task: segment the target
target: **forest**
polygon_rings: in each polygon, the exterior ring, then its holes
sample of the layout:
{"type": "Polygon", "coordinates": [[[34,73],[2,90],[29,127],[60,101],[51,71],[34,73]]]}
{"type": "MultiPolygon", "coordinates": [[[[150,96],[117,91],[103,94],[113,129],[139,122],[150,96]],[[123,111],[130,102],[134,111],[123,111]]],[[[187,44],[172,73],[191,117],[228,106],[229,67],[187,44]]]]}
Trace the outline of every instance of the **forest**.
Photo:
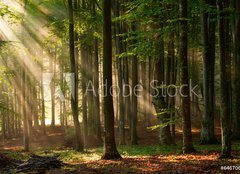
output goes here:
{"type": "Polygon", "coordinates": [[[77,173],[194,173],[236,173],[240,171],[240,0],[235,0],[0,0],[0,165],[0,174],[25,173],[34,174],[77,173]]]}

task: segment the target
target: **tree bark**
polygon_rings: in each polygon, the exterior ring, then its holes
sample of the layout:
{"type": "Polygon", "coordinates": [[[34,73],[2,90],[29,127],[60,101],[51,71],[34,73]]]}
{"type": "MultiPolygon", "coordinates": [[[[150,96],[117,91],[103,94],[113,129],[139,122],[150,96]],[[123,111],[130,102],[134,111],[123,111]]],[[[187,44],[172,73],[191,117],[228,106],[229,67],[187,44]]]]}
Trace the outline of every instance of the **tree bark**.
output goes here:
{"type": "MultiPolygon", "coordinates": [[[[118,35],[122,34],[119,21],[115,21],[115,30],[116,52],[117,65],[118,77],[118,90],[120,91],[117,91],[119,102],[118,101],[119,115],[119,143],[120,145],[124,145],[125,143],[125,120],[124,115],[123,98],[123,79],[122,74],[123,76],[122,65],[122,59],[123,58],[117,57],[123,53],[123,42],[121,36],[118,35]]],[[[119,0],[115,0],[114,3],[114,14],[115,18],[118,18],[120,15],[119,4],[119,0]]]]}
{"type": "MultiPolygon", "coordinates": [[[[214,125],[214,108],[215,104],[214,95],[214,76],[215,54],[215,35],[216,21],[216,17],[215,12],[208,12],[208,9],[204,9],[202,16],[202,21],[203,43],[203,75],[204,105],[204,111],[202,124],[201,137],[201,144],[214,144],[218,143],[218,142],[215,136],[214,125]]],[[[213,10],[216,10],[216,0],[213,0],[209,1],[205,1],[206,5],[213,10]]]]}
{"type": "MultiPolygon", "coordinates": [[[[22,82],[21,86],[22,94],[21,102],[22,106],[23,124],[23,136],[24,150],[28,152],[30,147],[30,141],[28,127],[29,125],[27,112],[26,108],[27,108],[26,89],[26,69],[25,71],[26,66],[24,62],[23,61],[22,68],[22,82]]],[[[27,0],[24,0],[24,9],[26,12],[27,4],[27,0]]],[[[25,24],[24,19],[22,22],[22,26],[24,29],[25,24]]]]}
{"type": "Polygon", "coordinates": [[[111,1],[109,0],[104,0],[103,3],[103,81],[105,84],[103,89],[104,93],[104,102],[103,100],[104,112],[104,150],[103,154],[102,159],[116,159],[121,158],[121,157],[117,150],[115,141],[114,128],[114,117],[113,100],[110,89],[112,86],[112,41],[111,20],[111,1]]]}
{"type": "Polygon", "coordinates": [[[24,149],[27,153],[29,150],[30,140],[28,126],[29,126],[28,117],[26,109],[27,108],[26,104],[27,106],[26,95],[26,85],[25,87],[26,81],[26,73],[24,69],[26,67],[23,67],[22,72],[22,87],[21,85],[22,91],[22,105],[23,109],[22,107],[23,123],[23,139],[24,145],[24,149]]]}
{"type": "MultiPolygon", "coordinates": [[[[86,50],[82,45],[81,50],[81,68],[82,84],[82,109],[83,127],[83,140],[85,148],[87,144],[88,127],[87,110],[87,101],[86,88],[87,72],[86,66],[87,60],[86,62],[87,57],[86,50]]],[[[85,9],[86,7],[85,0],[83,0],[82,3],[82,8],[85,9]]]]}
{"type": "Polygon", "coordinates": [[[181,68],[181,85],[186,85],[184,86],[186,87],[182,88],[181,105],[181,112],[183,123],[182,121],[183,131],[183,153],[187,153],[186,154],[190,153],[195,152],[192,141],[191,123],[190,110],[190,98],[189,83],[188,62],[188,24],[187,20],[188,16],[188,1],[186,0],[180,0],[180,19],[181,17],[180,26],[180,52],[179,56],[181,68]]]}
{"type": "Polygon", "coordinates": [[[49,53],[51,54],[50,61],[50,72],[53,73],[53,78],[50,84],[51,92],[51,115],[52,113],[51,117],[52,115],[51,122],[51,126],[54,127],[55,125],[55,80],[54,75],[55,77],[55,72],[56,54],[57,54],[55,50],[55,53],[51,53],[53,52],[49,53]]]}
{"type": "MultiPolygon", "coordinates": [[[[94,107],[95,123],[96,137],[98,142],[102,143],[101,130],[100,112],[100,107],[99,90],[98,92],[99,86],[99,50],[98,52],[99,47],[99,43],[98,38],[95,37],[94,42],[94,64],[93,62],[94,70],[93,76],[94,80],[93,82],[94,84],[94,92],[95,90],[94,99],[94,107]]],[[[96,14],[96,1],[94,1],[93,9],[94,13],[95,16],[96,14]]],[[[97,28],[96,29],[97,31],[97,28]]]]}
{"type": "MultiPolygon", "coordinates": [[[[166,79],[165,81],[165,74],[164,57],[165,57],[164,52],[164,41],[163,36],[159,36],[158,38],[159,40],[157,44],[157,48],[159,51],[159,56],[158,56],[156,61],[155,68],[156,73],[155,74],[157,82],[156,87],[157,88],[159,93],[154,95],[153,97],[153,101],[157,114],[161,113],[163,111],[161,110],[165,110],[168,108],[167,103],[167,99],[168,97],[163,95],[165,90],[164,86],[159,88],[159,86],[160,86],[166,82],[168,81],[166,79]]],[[[164,145],[168,145],[172,144],[172,141],[170,129],[170,124],[168,123],[170,120],[170,114],[166,113],[167,114],[162,114],[158,115],[159,125],[160,123],[159,138],[159,144],[164,145]]],[[[160,28],[163,28],[163,24],[162,25],[161,23],[160,28]]],[[[167,77],[171,77],[168,75],[166,75],[167,77]]]]}
{"type": "MultiPolygon", "coordinates": [[[[132,87],[131,106],[131,128],[130,126],[131,134],[131,143],[132,145],[136,145],[138,144],[137,135],[137,131],[138,113],[138,109],[137,92],[137,88],[136,88],[138,84],[138,59],[136,55],[132,57],[132,87]]],[[[133,32],[136,31],[136,23],[132,24],[132,30],[133,32]]]]}
{"type": "Polygon", "coordinates": [[[46,131],[45,120],[45,101],[44,96],[45,98],[44,91],[43,76],[43,66],[41,69],[41,87],[40,85],[41,91],[41,107],[42,105],[41,110],[42,108],[41,115],[41,123],[42,131],[43,135],[46,135],[46,131]]]}
{"type": "Polygon", "coordinates": [[[219,28],[220,52],[220,75],[221,83],[220,81],[221,101],[221,118],[222,140],[222,151],[220,159],[221,158],[230,158],[231,156],[231,104],[230,100],[231,94],[230,95],[231,85],[231,58],[230,54],[229,29],[229,19],[226,19],[226,18],[228,14],[225,9],[229,7],[229,3],[228,0],[218,0],[218,4],[220,13],[219,28]]]}
{"type": "Polygon", "coordinates": [[[72,82],[73,86],[71,98],[71,105],[73,117],[75,131],[76,141],[76,150],[79,151],[83,151],[82,135],[81,134],[80,124],[78,118],[78,71],[76,67],[75,52],[74,53],[75,48],[74,39],[74,24],[73,9],[73,5],[72,0],[68,0],[69,12],[69,40],[70,54],[71,72],[73,74],[73,78],[72,82]]]}
{"type": "Polygon", "coordinates": [[[39,129],[40,128],[39,123],[38,113],[37,104],[38,99],[37,96],[37,89],[35,85],[33,85],[33,113],[34,125],[35,129],[39,129]]]}
{"type": "Polygon", "coordinates": [[[240,66],[240,1],[238,0],[232,0],[232,4],[234,9],[234,17],[232,25],[233,31],[233,95],[233,139],[236,140],[240,140],[240,109],[239,104],[240,106],[240,77],[240,70],[239,72],[240,66]]]}

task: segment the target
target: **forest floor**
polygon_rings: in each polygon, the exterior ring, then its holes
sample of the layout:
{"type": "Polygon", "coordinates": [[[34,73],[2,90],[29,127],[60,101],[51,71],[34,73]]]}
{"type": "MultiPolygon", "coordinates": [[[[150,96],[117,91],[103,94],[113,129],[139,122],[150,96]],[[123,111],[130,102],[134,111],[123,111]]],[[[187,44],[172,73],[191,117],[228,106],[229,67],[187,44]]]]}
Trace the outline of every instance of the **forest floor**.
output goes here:
{"type": "MultiPolygon", "coordinates": [[[[44,172],[50,174],[61,173],[65,174],[72,173],[70,174],[93,173],[195,173],[235,173],[240,172],[240,143],[234,143],[233,148],[233,159],[223,160],[218,159],[221,149],[221,145],[199,145],[199,143],[194,144],[197,150],[196,154],[186,155],[181,154],[181,132],[179,129],[176,135],[177,145],[171,146],[158,146],[158,131],[146,129],[144,125],[140,124],[138,133],[139,137],[139,146],[129,146],[129,137],[127,137],[127,145],[117,147],[123,158],[122,160],[101,160],[102,148],[98,143],[98,147],[94,147],[94,140],[84,153],[77,152],[68,147],[65,147],[67,141],[62,131],[59,127],[53,129],[48,127],[47,136],[43,136],[39,133],[35,133],[33,137],[33,141],[31,144],[31,152],[27,153],[22,151],[22,139],[7,140],[0,143],[0,159],[2,154],[3,154],[10,159],[26,161],[33,155],[48,156],[57,156],[64,164],[61,169],[55,169],[44,172]],[[221,170],[221,166],[238,166],[238,171],[221,170]]],[[[193,131],[193,137],[196,143],[199,141],[200,132],[198,128],[194,128],[193,131]]],[[[0,173],[3,173],[0,166],[0,173]]],[[[218,138],[219,137],[219,133],[217,129],[218,138]]],[[[39,171],[35,171],[35,173],[39,173],[39,171]]],[[[72,143],[67,142],[68,145],[72,143]]]]}

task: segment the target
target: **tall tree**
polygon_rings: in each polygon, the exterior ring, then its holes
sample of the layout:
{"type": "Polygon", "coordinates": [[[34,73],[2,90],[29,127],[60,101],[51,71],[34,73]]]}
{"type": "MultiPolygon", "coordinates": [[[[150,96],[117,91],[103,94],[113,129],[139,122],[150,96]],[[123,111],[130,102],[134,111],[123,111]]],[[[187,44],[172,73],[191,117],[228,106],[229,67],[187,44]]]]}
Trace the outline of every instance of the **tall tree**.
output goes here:
{"type": "MultiPolygon", "coordinates": [[[[157,47],[159,51],[159,55],[157,58],[155,66],[156,72],[157,85],[160,86],[162,83],[167,82],[167,77],[165,80],[165,71],[164,62],[165,64],[164,57],[165,57],[164,52],[164,40],[163,35],[158,37],[159,41],[159,42],[157,45],[157,47]]],[[[170,121],[170,116],[167,112],[166,114],[160,114],[162,115],[158,116],[159,124],[161,124],[160,128],[159,137],[159,143],[163,145],[168,145],[172,144],[172,140],[170,130],[170,124],[165,125],[167,126],[162,126],[170,121]]],[[[156,104],[155,106],[158,113],[165,109],[167,109],[167,102],[166,104],[167,97],[165,98],[166,97],[162,95],[164,90],[165,90],[164,87],[161,87],[160,92],[158,98],[157,106],[156,104]]],[[[160,28],[163,28],[163,24],[160,24],[160,28]]],[[[167,76],[168,77],[170,77],[169,73],[167,76]]]]}
{"type": "MultiPolygon", "coordinates": [[[[94,66],[93,64],[94,68],[93,73],[95,94],[94,95],[94,107],[95,123],[96,135],[98,142],[102,142],[101,132],[101,128],[100,111],[100,103],[99,94],[97,90],[98,88],[99,90],[99,50],[99,42],[97,37],[95,37],[94,42],[94,66]]],[[[97,13],[96,12],[96,5],[97,1],[95,0],[93,4],[93,12],[96,18],[97,13]]],[[[97,27],[95,27],[96,32],[97,31],[97,27]]]]}
{"type": "MultiPolygon", "coordinates": [[[[86,57],[87,56],[86,51],[83,45],[81,45],[81,73],[82,81],[81,85],[82,89],[82,109],[83,127],[83,136],[84,146],[88,145],[87,144],[88,127],[87,116],[87,99],[86,90],[87,72],[86,74],[87,69],[86,64],[87,64],[86,57]]],[[[84,11],[86,7],[86,3],[85,0],[82,0],[82,8],[84,11]]],[[[83,36],[79,39],[84,39],[85,36],[83,36]]]]}
{"type": "MultiPolygon", "coordinates": [[[[23,62],[22,67],[22,84],[21,82],[22,97],[21,101],[22,107],[23,125],[23,135],[24,149],[25,151],[29,151],[30,142],[29,129],[28,131],[29,127],[28,128],[29,124],[28,119],[27,106],[26,89],[27,89],[26,86],[26,66],[25,62],[23,62]]],[[[26,12],[27,8],[27,0],[24,0],[24,9],[26,12]]],[[[23,19],[22,24],[23,30],[25,26],[25,21],[23,19]]],[[[23,37],[24,39],[24,36],[23,37]]]]}
{"type": "MultiPolygon", "coordinates": [[[[137,88],[136,88],[138,84],[138,59],[136,55],[132,57],[132,85],[131,108],[131,122],[130,126],[131,134],[131,144],[134,145],[138,144],[137,139],[137,129],[138,115],[138,111],[137,94],[137,88]]],[[[132,26],[132,31],[135,32],[136,30],[136,23],[133,23],[132,26]]],[[[135,40],[134,42],[136,42],[135,40]]]]}
{"type": "Polygon", "coordinates": [[[219,30],[220,52],[220,77],[221,83],[220,81],[221,101],[221,118],[222,140],[222,151],[221,158],[227,158],[231,157],[231,101],[231,96],[230,92],[231,88],[231,64],[230,47],[230,43],[229,38],[230,40],[229,31],[229,20],[227,17],[229,14],[227,10],[225,9],[229,8],[229,1],[227,0],[218,0],[219,12],[220,12],[219,25],[219,30]]]}
{"type": "Polygon", "coordinates": [[[98,38],[95,38],[94,45],[94,51],[95,49],[94,58],[94,90],[96,91],[94,95],[94,111],[95,121],[96,137],[98,141],[98,142],[102,142],[101,132],[101,128],[100,111],[100,107],[99,94],[97,90],[98,88],[99,90],[99,64],[98,47],[98,38]]]}
{"type": "Polygon", "coordinates": [[[143,100],[144,104],[143,102],[142,109],[144,121],[146,126],[148,126],[147,115],[147,109],[145,105],[145,102],[149,102],[147,101],[146,88],[147,90],[146,83],[147,85],[146,81],[147,77],[146,79],[146,61],[142,61],[141,64],[141,81],[143,88],[142,94],[143,100]]]}
{"type": "Polygon", "coordinates": [[[121,158],[121,157],[117,150],[115,141],[114,128],[114,118],[113,99],[111,94],[112,80],[112,36],[111,25],[112,27],[111,18],[111,1],[109,0],[104,0],[103,3],[103,81],[105,84],[103,90],[105,94],[104,95],[103,105],[104,113],[104,134],[105,132],[104,139],[104,150],[102,158],[105,159],[116,159],[121,158]]]}
{"type": "Polygon", "coordinates": [[[44,97],[45,99],[44,90],[43,75],[43,57],[41,63],[41,82],[40,86],[41,90],[41,126],[42,132],[45,136],[46,134],[45,119],[45,101],[44,97]]]}
{"type": "Polygon", "coordinates": [[[240,66],[240,1],[238,0],[232,0],[232,6],[234,10],[234,16],[232,24],[233,32],[233,51],[234,55],[233,62],[233,105],[233,139],[238,140],[240,139],[240,106],[239,108],[240,102],[240,77],[240,70],[239,72],[240,66]]]}
{"type": "Polygon", "coordinates": [[[183,153],[191,153],[195,151],[192,141],[191,125],[190,108],[190,96],[189,83],[188,62],[188,24],[187,20],[188,16],[188,0],[180,0],[180,19],[181,17],[180,26],[180,45],[179,56],[181,68],[181,85],[185,85],[183,89],[182,87],[181,108],[181,112],[183,123],[182,121],[183,131],[183,153]]]}
{"type": "Polygon", "coordinates": [[[32,93],[33,97],[32,95],[33,99],[33,112],[34,126],[35,129],[39,129],[40,128],[38,114],[37,104],[38,102],[37,93],[38,93],[37,89],[35,85],[33,85],[32,89],[33,87],[33,95],[32,93]]]}
{"type": "Polygon", "coordinates": [[[82,138],[79,120],[78,117],[78,95],[77,97],[78,91],[78,71],[76,67],[75,53],[74,34],[74,22],[73,9],[73,5],[72,0],[68,0],[69,12],[69,38],[70,56],[71,72],[73,75],[72,85],[73,87],[71,97],[71,105],[73,117],[75,131],[76,141],[76,150],[81,151],[83,151],[83,147],[82,138]]]}
{"type": "Polygon", "coordinates": [[[55,51],[53,47],[51,50],[50,48],[50,56],[51,54],[50,61],[50,71],[53,75],[53,78],[50,84],[51,96],[51,115],[52,113],[51,117],[52,115],[51,122],[51,126],[53,126],[54,128],[55,124],[55,77],[54,79],[56,68],[56,49],[55,47],[55,51]]]}
{"type": "MultiPolygon", "coordinates": [[[[119,144],[121,145],[125,144],[125,120],[124,116],[123,99],[123,79],[122,62],[122,58],[117,57],[123,53],[123,44],[122,37],[119,35],[123,33],[122,32],[119,21],[115,21],[115,30],[116,50],[117,58],[118,82],[118,86],[119,90],[118,95],[119,100],[118,104],[119,110],[119,144]]],[[[118,18],[120,16],[119,1],[120,0],[115,0],[114,3],[114,14],[115,18],[118,18]]]]}
{"type": "Polygon", "coordinates": [[[202,124],[201,137],[201,143],[204,144],[213,144],[217,143],[217,141],[214,132],[214,108],[215,104],[214,93],[214,76],[215,54],[215,39],[216,17],[216,0],[212,0],[208,1],[205,0],[206,6],[207,4],[207,9],[203,9],[202,16],[202,27],[203,49],[203,76],[204,106],[204,111],[202,124]]]}

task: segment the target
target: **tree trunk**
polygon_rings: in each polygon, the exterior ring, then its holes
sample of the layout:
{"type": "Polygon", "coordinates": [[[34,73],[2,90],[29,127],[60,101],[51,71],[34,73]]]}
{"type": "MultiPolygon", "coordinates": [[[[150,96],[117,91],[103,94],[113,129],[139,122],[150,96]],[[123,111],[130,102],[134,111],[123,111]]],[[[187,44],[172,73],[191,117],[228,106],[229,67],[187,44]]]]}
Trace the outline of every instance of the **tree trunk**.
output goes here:
{"type": "Polygon", "coordinates": [[[46,131],[45,120],[45,101],[44,96],[45,98],[44,91],[43,76],[43,68],[41,68],[41,87],[40,85],[41,91],[41,107],[42,105],[41,110],[42,108],[41,115],[41,123],[42,131],[43,135],[46,135],[46,131]]]}
{"type": "MultiPolygon", "coordinates": [[[[156,87],[158,88],[159,92],[158,94],[154,94],[153,98],[153,102],[157,113],[158,114],[164,110],[165,110],[168,108],[167,103],[167,96],[163,96],[165,89],[164,87],[159,88],[159,86],[165,82],[167,82],[164,77],[165,77],[164,58],[164,43],[163,36],[159,36],[158,38],[159,40],[157,44],[157,48],[159,51],[159,55],[157,58],[155,66],[155,74],[157,82],[156,87]]],[[[165,114],[158,115],[159,125],[160,123],[159,138],[159,143],[162,145],[168,145],[172,144],[171,134],[170,129],[170,124],[168,123],[170,120],[170,114],[167,113],[165,114]]],[[[163,28],[163,27],[162,23],[160,27],[163,28]]],[[[169,75],[166,77],[170,77],[169,75]]]]}
{"type": "Polygon", "coordinates": [[[52,115],[51,122],[51,126],[54,127],[55,125],[55,72],[56,54],[57,54],[55,50],[55,53],[51,53],[52,56],[50,58],[50,72],[53,73],[53,77],[51,83],[50,82],[51,92],[51,115],[52,113],[51,117],[52,115]]]}
{"type": "MultiPolygon", "coordinates": [[[[87,61],[87,57],[86,50],[82,45],[81,50],[81,67],[82,85],[82,110],[83,128],[83,138],[85,148],[87,144],[88,127],[87,110],[87,100],[86,89],[87,71],[86,67],[87,61]]],[[[85,0],[83,0],[82,3],[82,8],[85,9],[86,7],[85,0]]]]}
{"type": "Polygon", "coordinates": [[[39,129],[40,128],[39,124],[38,113],[37,104],[38,100],[37,95],[37,89],[35,85],[33,85],[33,102],[32,100],[33,104],[33,113],[34,125],[35,129],[39,129]]]}
{"type": "Polygon", "coordinates": [[[102,142],[101,133],[101,129],[100,112],[100,108],[99,95],[98,91],[99,87],[99,67],[98,46],[98,40],[99,39],[95,38],[95,48],[94,71],[94,88],[95,92],[94,97],[94,107],[95,123],[96,135],[98,142],[102,142]]]}
{"type": "Polygon", "coordinates": [[[29,137],[30,141],[32,140],[33,126],[33,122],[32,120],[33,116],[33,112],[32,101],[31,103],[32,99],[32,90],[31,86],[32,86],[31,78],[29,74],[30,73],[26,73],[27,80],[26,81],[29,86],[30,86],[27,90],[26,97],[27,109],[26,107],[28,121],[28,125],[29,137]]]}
{"type": "MultiPolygon", "coordinates": [[[[2,110],[1,112],[2,118],[1,122],[2,120],[1,124],[2,132],[3,141],[5,141],[6,137],[6,116],[5,112],[6,114],[5,110],[2,110]]],[[[5,84],[1,84],[1,91],[4,91],[4,86],[3,85],[5,84]]],[[[1,98],[2,99],[4,100],[4,96],[2,92],[0,96],[1,98]]]]}
{"type": "Polygon", "coordinates": [[[147,120],[147,126],[151,126],[151,110],[152,102],[151,98],[152,90],[151,81],[153,80],[153,76],[152,69],[153,68],[152,63],[152,58],[150,55],[148,58],[148,79],[147,90],[147,94],[146,98],[147,96],[148,105],[147,120]]]}
{"type": "MultiPolygon", "coordinates": [[[[129,78],[129,60],[127,56],[126,56],[124,57],[123,58],[123,65],[122,69],[123,73],[123,89],[124,107],[123,105],[124,109],[125,120],[128,121],[129,129],[131,126],[131,112],[130,97],[129,78]]],[[[128,24],[124,23],[122,25],[122,33],[127,33],[127,25],[128,24]]],[[[122,42],[122,46],[123,52],[127,52],[127,42],[122,42]]],[[[124,40],[127,38],[125,37],[124,36],[122,40],[124,40]]]]}
{"type": "Polygon", "coordinates": [[[22,107],[23,123],[23,138],[24,146],[24,150],[28,152],[29,150],[30,139],[29,134],[28,126],[29,126],[28,120],[28,116],[26,108],[27,108],[26,93],[26,85],[25,87],[26,81],[26,73],[24,69],[26,67],[23,67],[22,72],[22,87],[21,85],[22,91],[22,107]]]}
{"type": "Polygon", "coordinates": [[[111,21],[111,1],[107,0],[104,0],[103,3],[103,82],[107,85],[104,85],[104,99],[103,103],[104,109],[104,150],[103,154],[102,159],[116,159],[121,158],[121,157],[117,150],[115,142],[114,127],[114,117],[113,100],[110,89],[112,86],[112,42],[111,21]]]}
{"type": "Polygon", "coordinates": [[[81,134],[80,124],[78,118],[78,71],[76,67],[76,62],[74,52],[75,47],[74,40],[74,26],[73,9],[73,5],[72,0],[68,0],[69,10],[69,40],[70,54],[71,72],[73,74],[72,85],[73,83],[73,88],[71,98],[71,105],[73,117],[75,131],[76,141],[76,150],[79,151],[83,151],[82,135],[81,134]]]}
{"type": "Polygon", "coordinates": [[[221,98],[221,118],[222,140],[222,151],[221,158],[227,158],[231,157],[231,104],[230,100],[231,94],[230,95],[231,84],[231,58],[230,54],[229,29],[229,19],[226,19],[226,18],[228,14],[225,10],[229,7],[229,3],[228,0],[218,0],[218,4],[220,13],[219,30],[220,52],[220,76],[221,80],[220,84],[221,98]]]}
{"type": "Polygon", "coordinates": [[[93,88],[92,84],[93,80],[93,75],[92,77],[93,71],[93,66],[92,59],[93,59],[90,49],[91,51],[91,47],[89,46],[86,53],[87,53],[87,66],[86,70],[87,74],[87,94],[88,110],[88,135],[93,136],[94,136],[95,133],[94,128],[95,125],[94,120],[95,122],[94,115],[94,109],[93,105],[94,103],[93,88]]]}
{"type": "MultiPolygon", "coordinates": [[[[93,76],[94,92],[94,105],[95,127],[96,137],[98,142],[102,143],[101,130],[100,112],[100,102],[98,88],[99,90],[99,51],[98,53],[99,45],[98,38],[95,37],[94,42],[94,50],[93,69],[93,76]]],[[[96,14],[96,2],[94,1],[93,6],[93,10],[95,16],[96,14]]],[[[97,28],[96,29],[97,31],[97,28]]]]}
{"type": "MultiPolygon", "coordinates": [[[[214,108],[215,104],[214,97],[214,76],[215,54],[215,37],[216,19],[216,15],[209,12],[205,10],[204,11],[202,15],[202,16],[203,48],[203,75],[204,105],[204,111],[202,124],[201,137],[201,144],[214,144],[218,143],[215,136],[214,129],[215,128],[214,123],[214,108]]],[[[215,10],[216,6],[216,0],[211,0],[212,1],[205,1],[206,5],[213,10],[215,10]]]]}
{"type": "MultiPolygon", "coordinates": [[[[27,109],[27,105],[26,90],[26,69],[25,71],[26,66],[24,62],[23,61],[22,68],[22,78],[21,85],[22,95],[21,102],[22,108],[23,124],[23,136],[24,150],[28,152],[29,151],[30,141],[28,127],[29,126],[28,121],[28,117],[26,107],[27,109]]],[[[27,0],[24,0],[24,9],[26,12],[27,4],[27,0]]],[[[22,26],[24,29],[25,24],[24,19],[22,22],[22,26]]]]}
{"type": "Polygon", "coordinates": [[[182,114],[181,112],[183,123],[182,122],[183,129],[183,153],[190,153],[195,152],[195,150],[192,143],[191,120],[190,113],[190,97],[189,84],[188,63],[188,24],[187,20],[188,16],[188,1],[186,0],[180,0],[180,18],[182,19],[180,22],[180,54],[179,56],[181,68],[181,85],[185,85],[182,89],[181,104],[181,108],[182,114]]]}
{"type": "MultiPolygon", "coordinates": [[[[132,85],[131,90],[132,88],[131,105],[131,128],[130,126],[131,134],[131,143],[132,145],[136,145],[138,144],[137,135],[137,129],[138,115],[137,94],[137,88],[136,88],[138,84],[138,59],[136,55],[132,57],[132,85]]],[[[134,22],[132,25],[132,30],[133,32],[136,31],[136,25],[134,22]]]]}
{"type": "MultiPolygon", "coordinates": [[[[176,59],[175,59],[174,42],[175,41],[172,41],[171,45],[171,49],[170,47],[172,53],[171,60],[171,83],[172,85],[176,85],[177,73],[177,68],[178,68],[176,59]]],[[[171,129],[172,143],[175,144],[175,121],[176,111],[175,107],[176,99],[176,95],[175,97],[171,97],[169,103],[169,107],[172,111],[171,112],[171,119],[173,122],[171,125],[171,129]]],[[[176,89],[172,88],[170,91],[171,95],[175,95],[176,89]]],[[[173,37],[172,39],[174,39],[174,34],[173,37]]]]}
{"type": "Polygon", "coordinates": [[[148,122],[147,119],[147,108],[145,104],[148,103],[147,96],[146,97],[147,93],[146,80],[146,63],[147,62],[143,61],[141,63],[141,77],[143,89],[142,96],[143,100],[142,107],[143,119],[145,123],[146,126],[148,126],[147,123],[148,122]]]}
{"type": "Polygon", "coordinates": [[[240,140],[240,106],[239,108],[240,102],[240,77],[240,70],[239,72],[240,66],[240,1],[238,0],[232,0],[233,2],[233,8],[235,8],[235,9],[234,13],[235,17],[233,20],[233,26],[232,24],[233,30],[233,57],[234,55],[233,64],[233,109],[233,139],[236,140],[240,140]]]}
{"type": "MultiPolygon", "coordinates": [[[[119,115],[119,143],[120,145],[124,145],[125,143],[125,120],[124,116],[123,99],[123,80],[122,73],[123,75],[122,66],[122,58],[119,58],[118,56],[123,53],[123,42],[121,36],[118,35],[122,34],[119,21],[115,21],[115,28],[116,34],[115,32],[116,48],[116,52],[117,58],[116,56],[117,61],[118,81],[118,90],[120,91],[117,91],[119,102],[118,101],[119,115]]],[[[119,4],[119,0],[115,0],[114,7],[114,14],[115,18],[118,18],[120,15],[119,4]]]]}

